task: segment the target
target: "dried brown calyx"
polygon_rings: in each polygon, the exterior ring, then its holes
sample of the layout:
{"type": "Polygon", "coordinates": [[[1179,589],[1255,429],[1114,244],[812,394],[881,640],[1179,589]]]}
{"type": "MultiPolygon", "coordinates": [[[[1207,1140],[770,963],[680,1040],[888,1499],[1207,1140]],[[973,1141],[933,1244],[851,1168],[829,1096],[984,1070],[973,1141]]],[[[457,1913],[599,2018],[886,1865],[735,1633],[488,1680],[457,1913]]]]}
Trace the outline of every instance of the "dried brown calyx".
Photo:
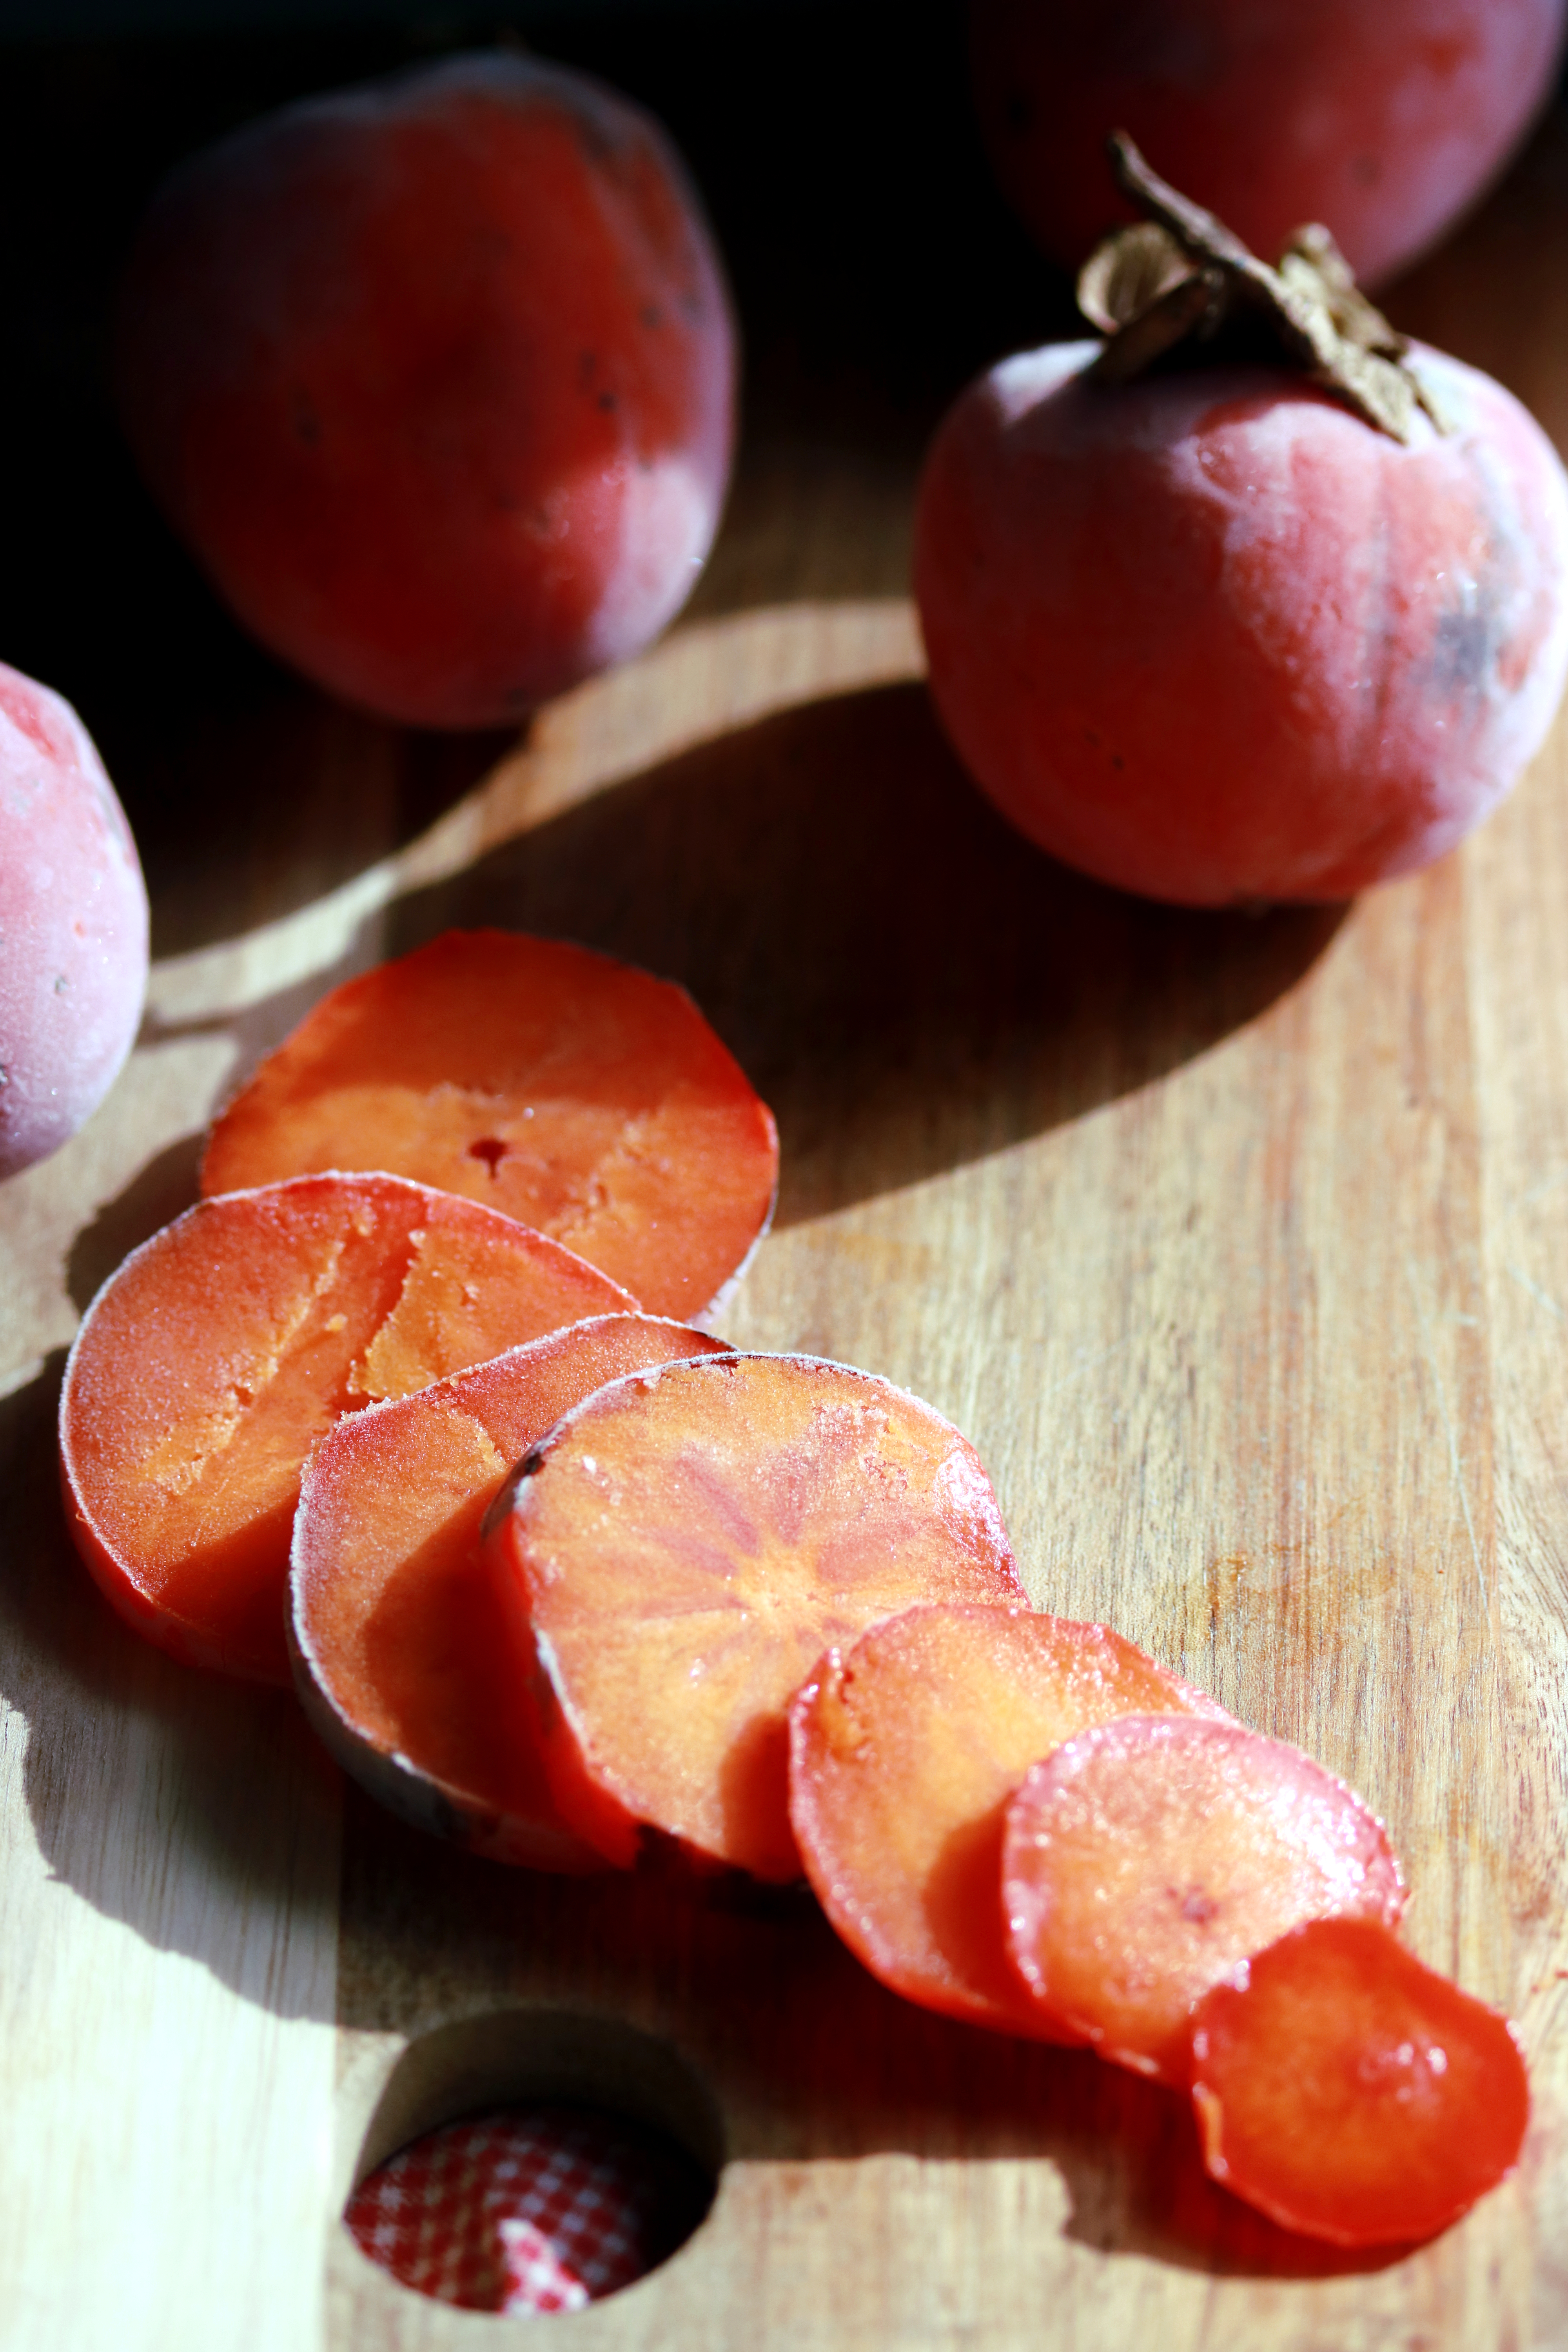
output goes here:
{"type": "Polygon", "coordinates": [[[1442,432],[1448,425],[1408,360],[1408,344],[1357,288],[1351,269],[1326,228],[1313,223],[1295,230],[1276,268],[1259,260],[1215,216],[1183,196],[1153,173],[1130,137],[1118,131],[1109,142],[1113,170],[1123,190],[1150,217],[1103,240],[1077,279],[1079,309],[1108,340],[1089,373],[1104,383],[1126,382],[1166,359],[1209,362],[1236,356],[1283,358],[1339,397],[1369,424],[1402,442],[1409,441],[1418,408],[1442,432]]]}

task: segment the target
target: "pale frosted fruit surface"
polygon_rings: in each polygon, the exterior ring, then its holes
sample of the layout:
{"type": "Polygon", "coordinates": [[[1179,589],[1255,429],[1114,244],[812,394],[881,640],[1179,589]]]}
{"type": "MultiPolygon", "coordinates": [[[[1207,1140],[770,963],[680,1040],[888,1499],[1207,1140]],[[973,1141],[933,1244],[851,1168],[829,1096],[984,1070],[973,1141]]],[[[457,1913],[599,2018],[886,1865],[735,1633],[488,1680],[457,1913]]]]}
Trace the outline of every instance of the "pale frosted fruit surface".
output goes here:
{"type": "Polygon", "coordinates": [[[1445,2228],[1514,2168],[1530,2116],[1530,2093],[1521,2049],[1509,2021],[1425,1966],[1375,1921],[1339,1918],[1306,1924],[1258,1955],[1204,1999],[1193,2018],[1193,2090],[1209,2170],[1286,2227],[1351,2246],[1416,2241],[1445,2228]]]}
{"type": "Polygon", "coordinates": [[[1199,369],[1110,387],[1086,378],[1097,344],[1057,345],[1006,360],[963,394],[941,428],[924,468],[917,522],[915,583],[938,715],[972,774],[1019,830],[1068,864],[1147,896],[1201,905],[1338,898],[1436,858],[1489,812],[1542,744],[1568,667],[1568,479],[1546,436],[1510,394],[1480,373],[1425,350],[1415,360],[1455,429],[1443,435],[1419,416],[1411,444],[1399,444],[1297,376],[1264,368],[1199,369]]]}
{"type": "Polygon", "coordinates": [[[140,1021],[148,970],[148,905],[135,846],[121,806],[88,734],[68,704],[47,688],[0,663],[0,1180],[46,1157],[75,1133],[106,1094],[131,1048],[140,1021]]]}
{"type": "Polygon", "coordinates": [[[499,725],[648,641],[687,598],[707,554],[725,492],[733,436],[736,341],[719,257],[678,155],[650,116],[586,76],[496,48],[300,103],[251,125],[180,168],[155,200],[134,248],[121,295],[118,372],[126,429],[152,488],[241,620],[279,654],[340,695],[406,723],[442,727],[499,725]]]}
{"type": "Polygon", "coordinates": [[[520,1680],[520,1662],[479,1545],[483,1517],[508,1471],[574,1406],[605,1382],[646,1366],[720,1351],[723,1343],[665,1320],[623,1314],[593,1317],[422,1389],[341,1419],[316,1446],[303,1480],[291,1543],[290,1588],[297,1682],[312,1719],[349,1770],[419,1826],[438,1828],[493,1858],[552,1868],[602,1867],[602,1858],[566,1830],[552,1803],[520,1680]]]}
{"type": "Polygon", "coordinates": [[[1128,130],[1165,178],[1211,210],[1270,262],[1300,223],[1326,222],[1363,279],[1388,275],[1435,239],[1495,175],[1548,94],[1563,34],[1563,0],[1317,0],[1307,5],[1262,5],[1257,0],[973,0],[970,25],[975,94],[988,152],[1004,190],[1039,243],[1075,269],[1101,234],[1128,215],[1105,163],[1105,137],[1114,127],[1128,130]]]}
{"type": "Polygon", "coordinates": [[[1000,1870],[1007,1801],[1030,1766],[1092,1723],[1170,1710],[1226,1717],[1213,1701],[1106,1627],[1016,1608],[950,1604],[919,1606],[872,1628],[848,1652],[829,1654],[796,1697],[791,1717],[791,1817],[809,1877],[834,1927],[873,1972],[907,1997],[973,2021],[1054,2039],[1080,2038],[1051,2019],[1022,1984],[1006,1951],[1000,1870]]]}
{"type": "Polygon", "coordinates": [[[683,990],[610,958],[565,943],[494,930],[449,933],[331,992],[253,1075],[213,1127],[201,1175],[209,1194],[332,1167],[385,1169],[476,1200],[550,1234],[607,1273],[650,1312],[687,1318],[715,1309],[755,1248],[771,1217],[777,1179],[777,1129],[742,1069],[683,990]]]}
{"type": "Polygon", "coordinates": [[[134,1252],[92,1302],[71,1352],[59,1406],[62,1465],[74,1537],[108,1597],[147,1636],[193,1663],[278,1682],[289,1680],[282,1613],[290,1533],[303,1462],[339,1413],[408,1391],[542,1331],[633,1303],[601,1274],[553,1243],[479,1206],[390,1176],[321,1176],[203,1202],[134,1252]]]}
{"type": "Polygon", "coordinates": [[[616,1860],[635,1853],[637,1822],[653,1824],[705,1855],[783,1881],[802,1869],[787,1811],[787,1712],[793,1695],[827,1646],[851,1641],[870,1623],[924,1600],[1024,1601],[992,1486],[971,1444],[931,1407],[872,1375],[801,1357],[739,1355],[632,1377],[602,1391],[563,1422],[519,1475],[514,1504],[492,1537],[494,1562],[509,1608],[531,1633],[544,1673],[546,1757],[562,1811],[616,1860]]]}
{"type": "Polygon", "coordinates": [[[1404,1905],[1404,1881],[1382,1825],[1349,1788],[1301,1752],[1232,1723],[1145,1716],[1083,1732],[1028,1772],[1009,1809],[1004,1859],[1005,1900],[1014,1956],[1022,1976],[1049,2011],[1093,2041],[1105,2055],[1181,2085],[1189,2078],[1189,2018],[1194,2003],[1238,1961],[1310,1917],[1351,1913],[1394,1924],[1404,1905]]]}

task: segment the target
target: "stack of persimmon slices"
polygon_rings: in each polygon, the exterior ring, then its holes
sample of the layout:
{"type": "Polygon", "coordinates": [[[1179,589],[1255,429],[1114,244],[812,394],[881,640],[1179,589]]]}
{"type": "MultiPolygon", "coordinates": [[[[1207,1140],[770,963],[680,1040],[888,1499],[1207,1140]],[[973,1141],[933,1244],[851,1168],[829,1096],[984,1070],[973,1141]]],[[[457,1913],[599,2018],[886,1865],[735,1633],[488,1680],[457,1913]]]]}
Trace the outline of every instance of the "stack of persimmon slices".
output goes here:
{"type": "Polygon", "coordinates": [[[791,1706],[791,1814],[809,1877],[837,1931],[883,1982],[931,2008],[1007,2030],[1080,2043],[1194,2096],[1210,2172],[1286,2226],[1348,2245],[1416,2240],[1447,2224],[1512,2169],[1528,2120],[1528,2086],[1521,2050],[1507,2020],[1422,1967],[1394,1936],[1406,1888],[1382,1824],[1350,1789],[1301,1752],[1256,1733],[1107,1629],[1008,1608],[922,1606],[869,1629],[849,1651],[827,1654],[791,1706]]]}
{"type": "Polygon", "coordinates": [[[110,1600],[142,1633],[189,1662],[264,1680],[289,1680],[282,1599],[300,1472],[314,1445],[342,1415],[405,1393],[571,1323],[606,1311],[709,1311],[743,1270],[771,1216],[778,1157],[773,1118],[682,990],[584,949],[491,931],[449,934],[331,992],[241,1089],[211,1131],[202,1179],[207,1199],[132,1255],[88,1309],[68,1364],[61,1404],[61,1459],[68,1515],[79,1549],[110,1600]]]}
{"type": "Polygon", "coordinates": [[[931,1406],[873,1375],[809,1357],[735,1352],[689,1320],[725,1291],[768,1221],[777,1166],[772,1119],[682,993],[583,950],[486,933],[451,936],[331,995],[238,1094],[212,1132],[200,1204],[133,1254],[83,1318],[61,1396],[61,1462],[76,1539],[110,1600],[140,1630],[191,1663],[296,1685],[311,1721],[351,1773],[407,1819],[500,1861],[570,1873],[630,1865],[659,1836],[700,1867],[736,1866],[773,1883],[806,1876],[850,1949],[897,1992],[968,2022],[1097,2050],[1194,2096],[1210,2171],[1287,2225],[1352,2244],[1418,2237],[1446,2224],[1513,2166],[1529,2115],[1524,2065],[1508,2021],[1424,1969],[1396,1939],[1405,1885],[1382,1825],[1349,1788],[1300,1752],[1257,1734],[1119,1635],[1030,1608],[989,1480],[971,1444],[931,1406]]]}

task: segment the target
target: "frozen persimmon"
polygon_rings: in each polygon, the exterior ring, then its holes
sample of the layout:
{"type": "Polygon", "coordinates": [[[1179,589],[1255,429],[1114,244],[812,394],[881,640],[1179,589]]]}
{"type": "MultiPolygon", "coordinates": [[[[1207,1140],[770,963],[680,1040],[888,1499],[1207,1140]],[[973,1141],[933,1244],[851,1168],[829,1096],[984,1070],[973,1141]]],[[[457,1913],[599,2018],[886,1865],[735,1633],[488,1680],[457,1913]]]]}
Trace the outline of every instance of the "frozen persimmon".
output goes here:
{"type": "Polygon", "coordinates": [[[308,1716],[340,1761],[373,1795],[417,1826],[450,1837],[493,1859],[555,1870],[603,1868],[605,1858],[565,1828],[550,1797],[494,1582],[479,1552],[481,1520],[503,1477],[569,1409],[608,1381],[655,1364],[719,1351],[723,1343],[668,1321],[624,1313],[578,1322],[427,1387],[342,1418],[317,1444],[303,1479],[291,1544],[291,1624],[297,1686],[308,1716]]]}
{"type": "Polygon", "coordinates": [[[1183,2087],[1189,2076],[1190,2015],[1196,2002],[1239,1961],[1309,1918],[1349,1914],[1395,1923],[1405,1904],[1404,1881],[1382,1824],[1350,1788],[1300,1751],[1232,1723],[1165,1715],[1111,1721],[1075,1736],[1029,1771],[1009,1806],[1004,1849],[1004,1901],[1013,1957],[1023,1979],[1052,2019],[1091,2040],[1102,2055],[1183,2087]]]}
{"type": "Polygon", "coordinates": [[[340,1413],[406,1392],[569,1321],[636,1305],[602,1274],[556,1244],[493,1212],[390,1175],[321,1175],[204,1201],[133,1252],[89,1307],[69,1356],[60,1403],[60,1465],[77,1547],[110,1601],[141,1633],[187,1662],[266,1681],[289,1682],[283,1611],[290,1528],[308,1453],[340,1413]]]}
{"type": "Polygon", "coordinates": [[[181,166],[156,197],[134,247],[121,294],[117,375],[127,433],[155,496],[236,613],[266,645],[333,691],[396,720],[433,727],[497,726],[648,642],[687,598],[707,555],[725,491],[733,435],[735,337],[720,258],[678,155],[650,116],[587,75],[494,48],[296,104],[251,124],[181,166]]]}
{"type": "Polygon", "coordinates": [[[1501,165],[1551,89],[1563,26],[1563,0],[1317,0],[1310,5],[1264,6],[1252,0],[971,0],[970,32],[976,100],[987,148],[1004,190],[1039,243],[1071,268],[1121,212],[1100,149],[1106,131],[1124,123],[1170,175],[1228,220],[1256,249],[1273,252],[1301,220],[1329,221],[1360,276],[1379,278],[1404,266],[1471,203],[1501,165]]]}
{"type": "Polygon", "coordinates": [[[496,1518],[490,1543],[500,1590],[521,1639],[534,1643],[543,1751],[558,1805],[577,1830],[617,1862],[630,1862],[646,1822],[704,1856],[782,1882],[802,1870],[787,1807],[787,1713],[793,1695],[826,1649],[923,1599],[1016,1602],[1025,1599],[990,1483],[971,1444],[931,1407],[875,1376],[807,1357],[731,1355],[632,1376],[606,1387],[565,1418],[521,1468],[496,1518]]]}
{"type": "Polygon", "coordinates": [[[1530,2116],[1529,2084],[1518,2038],[1507,2019],[1426,1967],[1377,1922],[1338,1918],[1305,1924],[1249,1959],[1204,1997],[1193,2018],[1192,2090],[1210,2173],[1285,2227],[1349,2247],[1415,2242],[1442,2231],[1514,2169],[1530,2116]]]}
{"type": "Polygon", "coordinates": [[[934,438],[920,490],[913,572],[936,709],[961,759],[1004,814],[1041,848],[1100,879],[1154,898],[1199,906],[1337,898],[1428,863],[1457,843],[1508,791],[1545,737],[1568,670],[1568,478],[1546,435],[1507,390],[1452,358],[1408,349],[1355,293],[1325,240],[1307,236],[1272,271],[1155,180],[1128,148],[1127,176],[1154,189],[1149,234],[1113,271],[1097,259],[1079,287],[1110,341],[1054,345],[1005,360],[961,397],[934,438]],[[1257,363],[1265,310],[1280,337],[1279,364],[1257,363]]]}
{"type": "Polygon", "coordinates": [[[90,738],[69,705],[47,688],[0,663],[0,1181],[48,1156],[76,1132],[101,1100],[130,1051],[141,1016],[148,968],[148,903],[137,854],[128,824],[90,738]]]}
{"type": "Polygon", "coordinates": [[[836,1929],[872,1972],[900,1993],[938,2011],[1004,2030],[1065,2041],[1082,2038],[1051,2018],[1022,1983],[1006,1953],[999,1886],[1006,1802],[1032,1763],[1088,1726],[1124,1716],[1184,1711],[1231,1721],[1215,1703],[1109,1629],[1022,1609],[972,1604],[921,1605],[870,1628],[847,1654],[830,1653],[799,1693],[791,1710],[790,1811],[807,1874],[836,1929]]]}
{"type": "Polygon", "coordinates": [[[683,989],[581,947],[491,929],[451,933],[332,991],[259,1067],[215,1123],[203,1165],[203,1191],[222,1192],[323,1168],[383,1168],[479,1201],[559,1240],[621,1283],[647,1311],[687,1320],[717,1310],[766,1230],[777,1183],[777,1142],[773,1118],[683,989]]]}

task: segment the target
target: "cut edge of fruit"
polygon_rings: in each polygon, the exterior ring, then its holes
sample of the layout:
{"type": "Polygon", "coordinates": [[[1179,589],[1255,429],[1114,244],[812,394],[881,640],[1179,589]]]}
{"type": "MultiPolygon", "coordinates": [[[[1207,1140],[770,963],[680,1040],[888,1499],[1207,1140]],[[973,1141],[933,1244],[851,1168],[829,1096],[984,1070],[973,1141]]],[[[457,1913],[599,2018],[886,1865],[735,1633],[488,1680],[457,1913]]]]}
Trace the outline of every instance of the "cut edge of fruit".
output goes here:
{"type": "MultiPolygon", "coordinates": [[[[300,1550],[306,1507],[319,1455],[306,1464],[291,1539],[284,1606],[286,1636],[295,1691],[312,1727],[343,1769],[378,1802],[416,1828],[500,1862],[577,1874],[621,1864],[579,1836],[565,1823],[528,1822],[484,1803],[470,1791],[370,1734],[349,1712],[324,1665],[310,1619],[310,1602],[320,1578],[300,1550]]],[[[635,1307],[605,1311],[525,1341],[482,1364],[448,1374],[416,1393],[433,1400],[443,1391],[457,1402],[471,1375],[514,1356],[542,1352],[565,1332],[630,1320],[679,1329],[676,1321],[635,1307]]],[[[482,1547],[534,1450],[501,1476],[482,1519],[476,1545],[482,1547]]],[[[401,1397],[376,1401],[348,1415],[357,1426],[395,1412],[408,1402],[401,1397]]],[[[646,1377],[641,1369],[616,1378],[646,1377]]],[[[672,1363],[704,1360],[700,1357],[669,1359],[672,1363]]]]}
{"type": "Polygon", "coordinates": [[[311,1663],[290,1610],[286,1625],[294,1690],[309,1724],[341,1768],[383,1808],[417,1830],[498,1863],[563,1874],[586,1875],[606,1868],[605,1859],[564,1824],[530,1823],[481,1804],[469,1794],[402,1753],[372,1740],[344,1715],[311,1663]]]}
{"type": "MultiPolygon", "coordinates": [[[[1410,1896],[1408,1880],[1384,1819],[1351,1784],[1303,1748],[1258,1731],[1221,1710],[1217,1724],[1213,1716],[1121,1717],[1077,1735],[1028,1769],[1009,1801],[1002,1887],[1004,1934],[1015,1969],[1028,1992],[1104,2060],[1178,2090],[1191,2090],[1191,2019],[1183,2046],[1187,2053],[1187,2072],[1178,2073],[1146,2052],[1119,2046],[1112,2038],[1113,2029],[1077,2015],[1059,1997],[1054,2000],[1045,1985],[1037,1957],[1021,1944],[1022,1916],[1009,1906],[1007,1854],[1014,1836],[1013,1813],[1035,1776],[1078,1742],[1091,1742],[1110,1729],[1131,1723],[1209,1722],[1281,1749],[1330,1784],[1370,1822],[1382,1843],[1391,1878],[1380,1923],[1394,1934],[1410,1896]]],[[[1194,2009],[1216,1986],[1245,1979],[1252,1954],[1232,1962],[1193,2004],[1194,2009]]],[[[1312,1915],[1318,1917],[1373,1916],[1335,1911],[1312,1915]]]]}
{"type": "MultiPolygon", "coordinates": [[[[619,1376],[572,1408],[504,1479],[481,1525],[480,1542],[488,1550],[514,1634],[531,1643],[538,1671],[530,1683],[539,1740],[552,1793],[569,1826],[618,1867],[630,1867],[649,1838],[668,1841],[702,1870],[742,1869],[764,1884],[794,1884],[805,1877],[805,1864],[790,1824],[791,1867],[773,1874],[730,1860],[638,1814],[590,1766],[550,1639],[535,1626],[522,1590],[522,1572],[502,1555],[495,1540],[507,1519],[516,1512],[525,1483],[543,1468],[552,1452],[574,1434],[577,1422],[618,1390],[636,1384],[651,1389],[668,1374],[701,1368],[716,1371],[749,1361],[783,1362],[805,1370],[826,1370],[892,1393],[948,1431],[980,1467],[991,1499],[994,1533],[1014,1579],[1019,1606],[1030,1607],[996,1496],[972,1441],[929,1401],[868,1369],[800,1351],[734,1349],[702,1358],[686,1359],[619,1376]]],[[[784,1711],[786,1742],[795,1695],[784,1711]]]]}
{"type": "MultiPolygon", "coordinates": [[[[1194,2008],[1191,2041],[1194,2064],[1191,2097],[1205,2170],[1225,2190],[1290,2233],[1350,2251],[1425,2245],[1465,2217],[1485,2197],[1517,2175],[1534,2110],[1524,2037],[1517,2021],[1500,2008],[1476,1996],[1419,1958],[1403,1941],[1395,1926],[1367,1920],[1358,1924],[1379,1926],[1412,1969],[1435,1977],[1443,1987],[1503,2029],[1518,2058],[1525,2102],[1519,2145],[1508,2164],[1489,2180],[1418,2226],[1382,2229],[1340,2225],[1321,2215],[1313,2216],[1259,2188],[1242,2186],[1225,2154],[1225,2100],[1195,2074],[1195,2066],[1209,2056],[1207,2031],[1198,2015],[1210,1995],[1194,2008]]],[[[1306,1921],[1233,1966],[1208,1991],[1245,1994],[1249,1989],[1253,1964],[1322,1921],[1306,1921]]]]}
{"type": "Polygon", "coordinates": [[[776,1120],[771,1108],[757,1098],[767,1123],[773,1148],[773,1181],[763,1219],[739,1263],[721,1283],[710,1300],[689,1318],[691,1328],[706,1331],[728,1310],[772,1230],[779,1196],[779,1148],[776,1120]]]}

